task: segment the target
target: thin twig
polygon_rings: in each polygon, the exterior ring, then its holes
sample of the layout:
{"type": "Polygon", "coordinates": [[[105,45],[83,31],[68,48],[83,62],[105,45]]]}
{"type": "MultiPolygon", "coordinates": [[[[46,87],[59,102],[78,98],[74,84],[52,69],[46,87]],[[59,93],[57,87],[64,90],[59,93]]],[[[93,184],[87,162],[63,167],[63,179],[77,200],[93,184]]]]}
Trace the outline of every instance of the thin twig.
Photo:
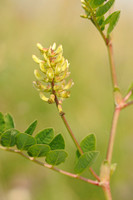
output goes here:
{"type": "Polygon", "coordinates": [[[98,186],[100,186],[99,182],[98,181],[94,181],[90,179],[88,179],[84,177],[80,176],[76,174],[71,173],[57,168],[53,166],[46,163],[40,161],[34,158],[30,157],[22,152],[22,151],[10,148],[0,146],[0,149],[11,152],[16,153],[33,162],[35,162],[35,163],[47,168],[48,168],[61,174],[63,174],[72,178],[78,179],[91,184],[98,186]]]}
{"type": "Polygon", "coordinates": [[[122,108],[123,109],[131,105],[133,105],[133,101],[131,101],[129,102],[124,104],[122,108]]]}
{"type": "Polygon", "coordinates": [[[124,100],[125,103],[128,99],[129,99],[132,94],[132,91],[129,91],[127,95],[125,96],[123,100],[124,100]]]}

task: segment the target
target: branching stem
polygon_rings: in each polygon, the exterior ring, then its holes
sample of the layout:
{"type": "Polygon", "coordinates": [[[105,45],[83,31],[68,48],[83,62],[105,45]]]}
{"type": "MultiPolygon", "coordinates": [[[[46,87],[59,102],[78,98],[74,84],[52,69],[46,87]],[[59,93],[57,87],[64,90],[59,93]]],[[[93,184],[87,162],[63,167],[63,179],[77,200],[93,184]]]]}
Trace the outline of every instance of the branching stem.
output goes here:
{"type": "Polygon", "coordinates": [[[90,179],[88,179],[84,177],[80,176],[76,174],[71,173],[57,168],[53,166],[46,163],[40,161],[34,158],[30,157],[22,152],[22,151],[10,148],[0,146],[0,149],[11,152],[16,153],[29,160],[36,163],[37,164],[50,169],[57,172],[61,174],[63,174],[72,178],[78,179],[83,181],[94,185],[98,186],[101,184],[97,181],[94,181],[90,179]]]}

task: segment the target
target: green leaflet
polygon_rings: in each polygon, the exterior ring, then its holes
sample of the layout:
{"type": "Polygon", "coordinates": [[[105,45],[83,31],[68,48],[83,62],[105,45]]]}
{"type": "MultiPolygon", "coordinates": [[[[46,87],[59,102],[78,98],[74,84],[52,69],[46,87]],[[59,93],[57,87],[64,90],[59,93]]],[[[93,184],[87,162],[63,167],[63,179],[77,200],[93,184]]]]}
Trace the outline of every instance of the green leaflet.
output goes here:
{"type": "Polygon", "coordinates": [[[11,147],[15,145],[15,141],[16,137],[19,133],[20,132],[14,129],[9,129],[11,130],[8,130],[1,135],[1,145],[7,147],[11,147]]]}
{"type": "Polygon", "coordinates": [[[96,8],[102,5],[105,1],[106,0],[89,0],[90,4],[90,5],[92,8],[96,8]]]}
{"type": "Polygon", "coordinates": [[[108,11],[112,6],[115,0],[110,0],[102,6],[97,9],[96,13],[96,17],[97,17],[104,15],[107,11],[108,13],[108,11]]]}
{"type": "Polygon", "coordinates": [[[0,132],[1,134],[0,135],[5,131],[9,129],[10,129],[14,128],[14,124],[13,119],[11,115],[7,113],[5,116],[1,113],[0,114],[0,132]]]}
{"type": "Polygon", "coordinates": [[[3,114],[0,112],[0,133],[4,132],[5,128],[5,122],[3,114]]]}
{"type": "Polygon", "coordinates": [[[46,162],[51,165],[58,165],[65,161],[65,160],[68,155],[65,151],[61,150],[52,150],[54,151],[50,151],[46,156],[46,162]]]}
{"type": "Polygon", "coordinates": [[[5,121],[5,130],[7,130],[13,128],[14,128],[14,124],[13,119],[11,115],[7,113],[4,117],[5,121]]]}
{"type": "Polygon", "coordinates": [[[36,145],[31,145],[33,146],[29,147],[27,154],[28,152],[29,156],[34,157],[45,157],[48,152],[50,151],[50,147],[48,145],[44,144],[34,144],[36,145]]]}
{"type": "Polygon", "coordinates": [[[94,151],[96,148],[96,138],[94,134],[91,134],[89,135],[82,140],[81,143],[81,147],[83,151],[83,152],[94,151]]]}
{"type": "Polygon", "coordinates": [[[37,143],[36,142],[36,141],[32,136],[25,133],[21,133],[17,135],[16,138],[16,145],[19,150],[28,150],[29,147],[37,143]]]}
{"type": "MultiPolygon", "coordinates": [[[[80,146],[83,152],[86,153],[84,152],[95,151],[96,149],[96,138],[94,134],[90,134],[82,140],[80,144],[80,146]]],[[[80,154],[78,150],[76,153],[79,158],[80,156],[80,154]]]]}
{"type": "Polygon", "coordinates": [[[36,140],[38,144],[49,144],[52,140],[54,137],[54,129],[52,128],[48,128],[46,129],[45,129],[38,133],[35,137],[36,140]]]}
{"type": "Polygon", "coordinates": [[[80,156],[80,158],[78,159],[74,169],[75,173],[78,174],[82,173],[86,168],[91,166],[95,161],[99,153],[100,152],[93,151],[89,151],[91,152],[87,152],[80,156]]]}
{"type": "Polygon", "coordinates": [[[49,145],[50,146],[52,150],[61,149],[65,149],[65,143],[63,138],[61,134],[58,134],[52,141],[49,145]]]}
{"type": "Polygon", "coordinates": [[[32,135],[37,125],[37,120],[36,120],[31,124],[30,125],[25,132],[26,133],[30,135],[32,135]]]}
{"type": "Polygon", "coordinates": [[[117,11],[108,16],[106,20],[105,20],[103,24],[106,24],[104,25],[109,24],[108,30],[107,31],[107,35],[109,35],[112,31],[117,23],[120,16],[120,11],[117,11]]]}

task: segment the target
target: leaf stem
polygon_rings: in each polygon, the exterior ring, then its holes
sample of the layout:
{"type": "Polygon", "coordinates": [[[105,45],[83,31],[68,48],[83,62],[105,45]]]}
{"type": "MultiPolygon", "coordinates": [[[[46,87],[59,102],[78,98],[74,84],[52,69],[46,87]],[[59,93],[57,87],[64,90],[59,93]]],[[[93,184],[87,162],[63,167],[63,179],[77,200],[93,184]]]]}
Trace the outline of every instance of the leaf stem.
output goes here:
{"type": "Polygon", "coordinates": [[[114,143],[116,131],[117,124],[120,112],[121,109],[116,107],[114,113],[113,117],[111,130],[110,135],[108,146],[108,148],[106,158],[109,163],[110,164],[111,164],[113,149],[114,143]]]}
{"type": "Polygon", "coordinates": [[[40,161],[34,158],[30,157],[22,152],[22,151],[10,148],[8,148],[0,146],[0,149],[11,152],[16,153],[29,160],[36,163],[37,164],[38,164],[44,167],[48,168],[61,174],[63,174],[72,178],[78,179],[91,184],[98,186],[100,186],[100,183],[98,181],[94,181],[90,179],[88,179],[84,177],[80,176],[76,174],[71,173],[57,168],[53,166],[46,163],[40,161]]]}

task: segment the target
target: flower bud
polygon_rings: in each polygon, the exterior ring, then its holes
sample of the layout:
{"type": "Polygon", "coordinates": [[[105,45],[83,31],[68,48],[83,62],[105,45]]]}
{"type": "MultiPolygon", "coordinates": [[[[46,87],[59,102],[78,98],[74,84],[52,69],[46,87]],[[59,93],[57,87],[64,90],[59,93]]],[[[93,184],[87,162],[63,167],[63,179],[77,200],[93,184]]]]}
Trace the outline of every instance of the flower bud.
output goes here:
{"type": "Polygon", "coordinates": [[[62,65],[59,63],[58,63],[55,68],[55,75],[60,75],[58,74],[62,72],[62,65]]]}
{"type": "Polygon", "coordinates": [[[51,94],[49,99],[48,102],[49,103],[51,104],[55,102],[55,95],[53,94],[51,94]]]}
{"type": "Polygon", "coordinates": [[[56,63],[60,62],[62,58],[62,53],[58,54],[58,55],[54,61],[56,63]]]}
{"type": "Polygon", "coordinates": [[[71,88],[74,84],[73,80],[71,79],[70,79],[63,89],[67,90],[71,88]]]}
{"type": "Polygon", "coordinates": [[[57,95],[62,98],[66,98],[70,97],[70,91],[64,91],[57,94],[57,95]]]}
{"type": "Polygon", "coordinates": [[[41,91],[40,93],[40,97],[43,101],[48,102],[49,98],[47,98],[41,91]]]}
{"type": "Polygon", "coordinates": [[[55,52],[56,54],[63,53],[63,50],[62,45],[59,45],[55,52]]]}
{"type": "Polygon", "coordinates": [[[50,68],[48,69],[46,74],[49,80],[51,81],[54,77],[54,72],[52,68],[50,68]]]}
{"type": "Polygon", "coordinates": [[[43,63],[41,63],[43,62],[39,63],[40,69],[43,73],[46,73],[46,70],[43,63]]]}
{"type": "Polygon", "coordinates": [[[56,44],[55,42],[52,46],[52,50],[55,50],[56,48],[56,44]]]}
{"type": "Polygon", "coordinates": [[[36,57],[38,56],[32,55],[33,60],[38,64],[42,62],[43,61],[38,58],[36,57]]]}
{"type": "Polygon", "coordinates": [[[66,60],[62,67],[62,71],[65,71],[69,66],[68,60],[66,60]]]}
{"type": "Polygon", "coordinates": [[[41,74],[40,74],[38,70],[34,70],[34,74],[37,80],[43,80],[43,78],[41,74]]]}
{"type": "Polygon", "coordinates": [[[39,43],[37,43],[37,46],[40,51],[43,52],[43,46],[39,43]]]}
{"type": "Polygon", "coordinates": [[[33,86],[39,91],[44,91],[45,87],[45,86],[40,83],[42,82],[37,81],[33,81],[33,86]]]}

